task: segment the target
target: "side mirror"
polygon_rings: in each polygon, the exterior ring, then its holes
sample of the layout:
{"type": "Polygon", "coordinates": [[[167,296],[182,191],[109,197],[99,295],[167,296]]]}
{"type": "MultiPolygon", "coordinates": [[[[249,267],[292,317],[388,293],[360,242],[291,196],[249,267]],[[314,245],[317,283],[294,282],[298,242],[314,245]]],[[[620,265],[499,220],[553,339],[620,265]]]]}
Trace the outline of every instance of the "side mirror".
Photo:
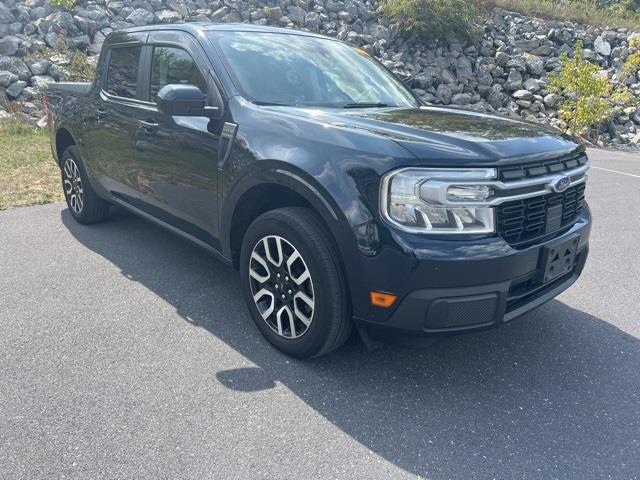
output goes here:
{"type": "Polygon", "coordinates": [[[205,96],[199,88],[193,85],[169,84],[160,89],[156,98],[159,111],[170,116],[203,116],[211,118],[215,118],[220,112],[219,107],[209,107],[205,105],[205,96]]]}

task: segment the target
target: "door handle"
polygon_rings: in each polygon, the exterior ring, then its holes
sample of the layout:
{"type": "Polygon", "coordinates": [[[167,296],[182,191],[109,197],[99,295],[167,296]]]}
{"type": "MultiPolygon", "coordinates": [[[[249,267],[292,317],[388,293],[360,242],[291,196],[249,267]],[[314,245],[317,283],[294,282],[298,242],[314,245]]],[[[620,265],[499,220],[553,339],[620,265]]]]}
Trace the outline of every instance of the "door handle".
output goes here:
{"type": "Polygon", "coordinates": [[[159,125],[158,123],[150,121],[138,120],[138,124],[140,128],[141,128],[148,134],[154,134],[157,129],[159,125]]]}

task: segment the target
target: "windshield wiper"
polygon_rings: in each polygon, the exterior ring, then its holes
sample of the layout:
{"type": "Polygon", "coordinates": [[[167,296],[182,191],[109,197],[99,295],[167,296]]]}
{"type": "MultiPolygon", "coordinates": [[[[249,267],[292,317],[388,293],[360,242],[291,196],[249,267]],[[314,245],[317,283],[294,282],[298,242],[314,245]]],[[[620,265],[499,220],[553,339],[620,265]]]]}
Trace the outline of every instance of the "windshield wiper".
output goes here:
{"type": "Polygon", "coordinates": [[[343,108],[375,108],[388,107],[389,105],[385,103],[377,102],[379,103],[375,103],[369,102],[371,103],[348,103],[344,105],[343,104],[343,108]]]}

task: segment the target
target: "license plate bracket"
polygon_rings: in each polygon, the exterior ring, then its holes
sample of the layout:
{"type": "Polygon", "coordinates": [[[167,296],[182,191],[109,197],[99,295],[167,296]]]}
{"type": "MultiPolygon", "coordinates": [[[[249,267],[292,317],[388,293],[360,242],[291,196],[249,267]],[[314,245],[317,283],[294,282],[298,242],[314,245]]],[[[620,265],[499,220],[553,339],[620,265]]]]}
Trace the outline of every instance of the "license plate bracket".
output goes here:
{"type": "Polygon", "coordinates": [[[542,283],[546,283],[570,272],[574,269],[580,236],[576,235],[568,239],[545,247],[544,252],[544,268],[542,278],[542,283]]]}

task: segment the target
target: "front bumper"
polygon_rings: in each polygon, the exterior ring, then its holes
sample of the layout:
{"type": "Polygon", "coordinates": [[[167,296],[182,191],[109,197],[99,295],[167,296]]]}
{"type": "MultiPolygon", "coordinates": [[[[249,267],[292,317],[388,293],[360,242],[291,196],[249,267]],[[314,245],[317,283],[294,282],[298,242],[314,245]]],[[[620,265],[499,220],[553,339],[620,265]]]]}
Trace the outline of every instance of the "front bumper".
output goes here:
{"type": "MultiPolygon", "coordinates": [[[[412,251],[412,262],[403,262],[399,254],[389,253],[369,262],[365,267],[375,279],[375,271],[387,271],[385,280],[371,283],[372,289],[399,294],[395,307],[389,311],[371,306],[363,317],[355,317],[358,324],[378,333],[439,334],[473,331],[503,324],[552,299],[573,284],[581,274],[587,258],[591,219],[588,209],[584,209],[576,223],[568,230],[548,241],[518,250],[501,241],[494,240],[476,244],[453,242],[446,247],[441,241],[428,247],[424,240],[420,247],[412,251]],[[572,271],[546,283],[542,282],[541,273],[544,269],[545,252],[548,247],[571,238],[580,238],[572,271]],[[399,290],[393,289],[394,282],[399,290]]],[[[409,250],[410,240],[404,243],[404,256],[409,250]]]]}

